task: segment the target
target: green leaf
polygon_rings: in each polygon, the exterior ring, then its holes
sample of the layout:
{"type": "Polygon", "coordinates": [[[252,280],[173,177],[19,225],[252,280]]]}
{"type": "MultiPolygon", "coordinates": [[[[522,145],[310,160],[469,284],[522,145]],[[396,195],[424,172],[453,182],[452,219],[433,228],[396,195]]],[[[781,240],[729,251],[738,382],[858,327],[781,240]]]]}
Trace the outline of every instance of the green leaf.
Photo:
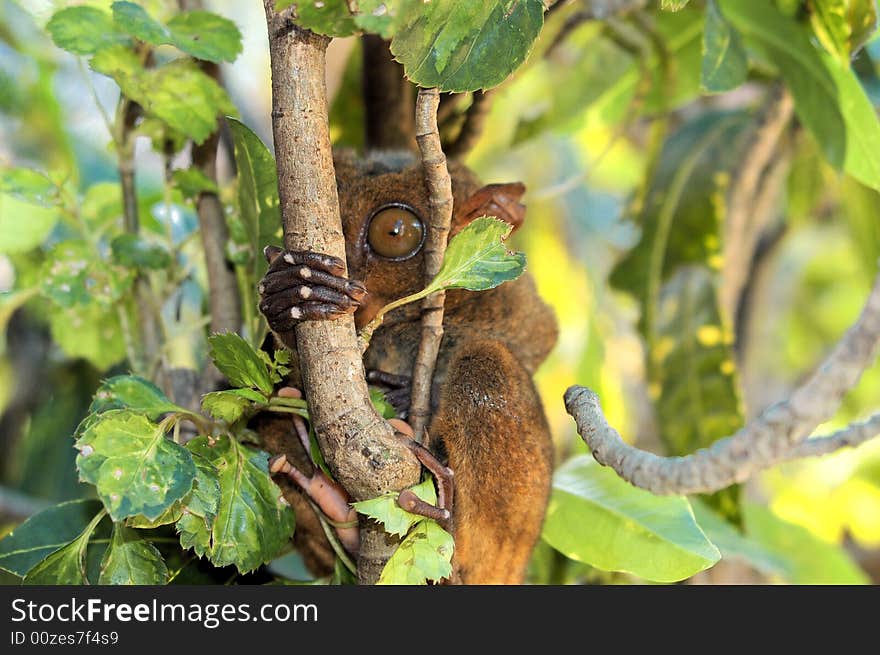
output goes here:
{"type": "Polygon", "coordinates": [[[352,35],[356,30],[355,22],[347,0],[326,0],[319,2],[308,0],[304,1],[290,0],[278,0],[275,7],[279,10],[295,5],[295,22],[299,25],[320,34],[339,37],[352,35]]]}
{"type": "Polygon", "coordinates": [[[194,453],[193,457],[196,464],[197,472],[193,490],[184,503],[183,512],[175,527],[180,537],[181,546],[185,549],[193,549],[200,557],[210,553],[213,524],[218,512],[221,498],[221,489],[217,471],[212,463],[194,453]]]}
{"type": "Polygon", "coordinates": [[[100,415],[99,419],[86,427],[76,443],[79,454],[76,461],[81,480],[96,485],[98,494],[114,521],[142,513],[147,519],[155,519],[191,491],[196,471],[192,458],[187,449],[166,438],[162,427],[155,425],[143,416],[127,410],[111,410],[100,415]]]}
{"type": "MultiPolygon", "coordinates": [[[[393,535],[404,536],[415,524],[424,519],[424,517],[406,511],[399,506],[397,502],[399,492],[390,492],[379,497],[351,504],[359,512],[383,524],[385,531],[393,535]]],[[[435,490],[432,479],[429,478],[410,489],[425,502],[433,505],[437,502],[435,490]]]]}
{"type": "Polygon", "coordinates": [[[0,193],[9,195],[23,202],[44,207],[54,207],[59,204],[59,187],[45,175],[35,170],[26,168],[10,168],[0,173],[0,193]]]}
{"type": "Polygon", "coordinates": [[[396,59],[403,63],[407,78],[422,87],[437,87],[442,91],[460,92],[491,88],[501,83],[524,62],[543,24],[544,4],[539,0],[487,0],[483,2],[463,2],[441,1],[426,4],[421,0],[401,0],[395,22],[391,50],[396,59]]]}
{"type": "Polygon", "coordinates": [[[381,585],[423,585],[428,580],[439,581],[449,576],[452,571],[451,560],[454,549],[453,537],[433,520],[422,519],[400,544],[386,564],[377,583],[381,585]]]}
{"type": "Polygon", "coordinates": [[[206,437],[199,437],[186,444],[192,452],[204,458],[216,468],[220,489],[220,501],[216,517],[211,525],[211,547],[208,556],[214,565],[220,567],[233,564],[244,573],[272,560],[285,545],[293,532],[294,524],[293,514],[268,472],[268,455],[260,451],[252,451],[227,436],[223,436],[211,445],[206,437]]]}
{"type": "Polygon", "coordinates": [[[201,143],[217,129],[217,116],[222,113],[234,113],[234,108],[225,90],[213,79],[202,71],[190,60],[179,59],[154,69],[145,70],[135,53],[121,45],[100,50],[92,59],[91,66],[95,71],[114,78],[125,96],[139,103],[147,113],[159,119],[171,128],[191,138],[197,143],[201,143]]]}
{"type": "Polygon", "coordinates": [[[398,416],[397,412],[394,408],[385,398],[385,394],[379,389],[375,387],[369,387],[370,400],[377,412],[385,419],[394,418],[398,416]]]}
{"type": "Polygon", "coordinates": [[[355,26],[366,32],[379,35],[388,40],[393,35],[393,24],[397,11],[397,0],[359,0],[358,5],[359,12],[354,15],[355,26]]]}
{"type": "Polygon", "coordinates": [[[0,253],[11,254],[25,252],[39,246],[49,235],[59,220],[59,213],[57,209],[38,206],[4,193],[0,193],[0,253]]]}
{"type": "Polygon", "coordinates": [[[689,0],[661,0],[661,9],[665,11],[670,11],[674,12],[683,9],[689,2],[689,0]]]}
{"type": "Polygon", "coordinates": [[[675,582],[686,578],[715,564],[721,558],[718,550],[706,537],[696,522],[687,500],[681,497],[657,496],[628,484],[610,469],[602,467],[587,454],[570,459],[554,474],[553,489],[544,525],[543,539],[568,557],[603,570],[628,572],[645,579],[658,582],[675,582]]]}
{"type": "Polygon", "coordinates": [[[249,343],[236,333],[216,333],[209,336],[209,354],[215,365],[229,380],[234,386],[257,388],[267,396],[273,392],[273,386],[266,365],[249,343]]]}
{"type": "Polygon", "coordinates": [[[787,572],[785,560],[769,550],[755,540],[744,534],[719,514],[714,511],[704,502],[698,499],[692,499],[691,504],[698,523],[708,538],[720,551],[724,560],[737,560],[743,562],[756,569],[765,575],[783,578],[787,572]]]}
{"type": "Polygon", "coordinates": [[[851,32],[846,17],[848,0],[813,0],[810,6],[811,10],[810,14],[813,31],[821,44],[830,54],[838,58],[845,66],[849,66],[849,39],[851,32]]]}
{"type": "Polygon", "coordinates": [[[54,247],[44,263],[41,273],[42,293],[64,308],[95,303],[108,308],[121,299],[131,286],[133,279],[131,272],[106,262],[98,257],[84,240],[72,240],[59,243],[54,247]]]}
{"type": "Polygon", "coordinates": [[[113,239],[111,246],[114,261],[123,266],[136,269],[149,270],[157,270],[166,268],[172,263],[171,255],[165,247],[157,243],[150,241],[139,235],[129,233],[120,235],[113,239]]]}
{"type": "Polygon", "coordinates": [[[867,41],[875,34],[878,24],[878,9],[877,0],[849,0],[848,4],[847,19],[850,34],[849,45],[849,51],[851,56],[858,52],[867,41]]]}
{"type": "Polygon", "coordinates": [[[90,305],[79,305],[67,310],[53,310],[50,316],[50,327],[53,341],[58,344],[67,356],[72,358],[84,357],[100,370],[105,370],[125,357],[125,346],[122,329],[116,311],[106,309],[96,304],[90,305]]]}
{"type": "Polygon", "coordinates": [[[427,288],[431,290],[458,288],[480,291],[494,288],[507,281],[513,280],[521,275],[525,267],[525,254],[508,251],[501,242],[512,232],[512,226],[498,219],[489,217],[482,217],[475,220],[450,240],[441,269],[427,288]]]}
{"type": "Polygon", "coordinates": [[[837,58],[815,47],[810,39],[810,31],[793,19],[786,17],[771,3],[744,3],[739,0],[718,0],[727,18],[745,38],[748,46],[764,60],[778,68],[793,96],[797,114],[821,146],[826,159],[834,166],[845,171],[868,186],[880,190],[880,124],[874,108],[854,72],[837,58]]]}
{"type": "Polygon", "coordinates": [[[182,516],[182,510],[180,502],[176,502],[155,519],[148,519],[142,515],[131,517],[125,520],[125,525],[131,528],[148,529],[154,529],[159,527],[177,522],[182,516]]]}
{"type": "Polygon", "coordinates": [[[172,181],[185,197],[190,198],[196,198],[201,192],[219,193],[219,188],[216,182],[208,177],[204,172],[196,168],[176,169],[172,175],[172,181]]]}
{"type": "Polygon", "coordinates": [[[170,35],[169,30],[156,20],[141,6],[132,2],[121,1],[112,3],[113,21],[117,27],[140,40],[153,45],[162,45],[170,42],[170,35]]]}
{"type": "Polygon", "coordinates": [[[77,6],[60,10],[53,15],[45,27],[58,47],[78,55],[90,55],[115,44],[124,43],[128,40],[125,34],[118,31],[110,15],[105,11],[93,7],[83,6],[77,6]]]}
{"type": "Polygon", "coordinates": [[[161,554],[154,545],[140,538],[137,532],[120,524],[114,524],[111,540],[102,560],[98,583],[104,585],[163,585],[168,582],[169,573],[161,554]]]}
{"type": "Polygon", "coordinates": [[[39,562],[77,538],[101,509],[101,504],[94,500],[75,500],[58,504],[30,517],[0,541],[0,568],[16,575],[22,577],[39,562]]]}
{"type": "Polygon", "coordinates": [[[167,27],[171,35],[171,43],[184,52],[198,59],[219,63],[224,61],[233,62],[242,51],[241,33],[232,21],[210,12],[198,10],[177,14],[168,22],[167,27]]]}
{"type": "Polygon", "coordinates": [[[115,409],[129,409],[137,413],[144,414],[151,420],[155,420],[163,414],[171,412],[186,412],[186,410],[171,402],[155,384],[141,377],[130,375],[118,375],[104,381],[95,393],[94,399],[89,408],[89,413],[99,413],[115,409]]]}
{"type": "Polygon", "coordinates": [[[782,520],[766,507],[747,502],[744,507],[746,534],[785,564],[784,578],[792,584],[870,584],[869,579],[842,547],[821,540],[803,527],[782,520]]]}
{"type": "Polygon", "coordinates": [[[745,82],[748,72],[748,57],[739,35],[727,21],[714,0],[709,0],[706,9],[706,22],[704,30],[701,81],[702,90],[709,93],[722,93],[733,89],[745,82]]]}
{"type": "MultiPolygon", "coordinates": [[[[201,406],[203,410],[215,418],[225,421],[230,424],[234,423],[240,419],[246,409],[252,405],[252,401],[238,394],[227,391],[219,391],[206,394],[202,397],[201,406]]],[[[261,397],[264,403],[266,399],[261,397]]]]}
{"type": "Polygon", "coordinates": [[[236,164],[239,178],[238,199],[242,222],[246,230],[251,248],[252,279],[260,280],[268,267],[262,254],[263,248],[273,242],[281,224],[281,220],[276,167],[274,158],[259,138],[246,126],[237,120],[228,119],[233,138],[236,164]]]}
{"type": "Polygon", "coordinates": [[[104,518],[105,512],[101,509],[75,539],[38,563],[26,573],[23,582],[29,585],[77,585],[88,584],[86,555],[89,539],[100,521],[104,518]]]}

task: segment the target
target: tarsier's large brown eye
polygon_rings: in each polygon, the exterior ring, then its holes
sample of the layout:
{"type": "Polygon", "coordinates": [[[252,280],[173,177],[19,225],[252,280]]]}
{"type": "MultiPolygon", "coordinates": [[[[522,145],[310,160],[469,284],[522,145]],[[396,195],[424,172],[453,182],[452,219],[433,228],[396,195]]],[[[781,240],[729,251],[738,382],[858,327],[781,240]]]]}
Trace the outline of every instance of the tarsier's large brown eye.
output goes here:
{"type": "Polygon", "coordinates": [[[390,259],[405,259],[415,254],[421,246],[424,238],[424,227],[420,218],[410,209],[402,205],[389,205],[380,209],[372,216],[368,229],[367,238],[369,246],[377,255],[390,259]]]}

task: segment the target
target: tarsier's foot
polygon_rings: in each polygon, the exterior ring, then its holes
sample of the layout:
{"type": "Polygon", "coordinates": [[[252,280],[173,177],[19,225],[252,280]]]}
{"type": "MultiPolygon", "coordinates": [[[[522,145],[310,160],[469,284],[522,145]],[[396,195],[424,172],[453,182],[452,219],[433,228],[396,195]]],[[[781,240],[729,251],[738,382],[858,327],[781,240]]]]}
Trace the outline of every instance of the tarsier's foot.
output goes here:
{"type": "Polygon", "coordinates": [[[260,309],[274,332],[284,332],[293,328],[295,324],[305,320],[331,320],[353,313],[357,310],[367,293],[366,287],[360,282],[343,277],[345,269],[344,263],[338,258],[308,251],[286,251],[274,246],[268,246],[263,250],[270,267],[258,287],[261,298],[260,309]]]}
{"type": "Polygon", "coordinates": [[[446,530],[451,532],[454,491],[454,474],[452,469],[442,464],[431,451],[412,440],[412,431],[406,423],[392,418],[389,422],[397,431],[397,436],[416,456],[422,465],[434,476],[437,487],[437,506],[431,505],[421,499],[413,492],[407,489],[400,492],[398,496],[398,504],[404,509],[412,513],[434,519],[446,530]],[[408,429],[400,429],[400,423],[408,429]]]}
{"type": "Polygon", "coordinates": [[[366,378],[368,382],[383,388],[385,399],[395,410],[400,418],[406,418],[410,407],[411,391],[411,377],[397,375],[374,369],[371,369],[366,372],[366,378]]]}

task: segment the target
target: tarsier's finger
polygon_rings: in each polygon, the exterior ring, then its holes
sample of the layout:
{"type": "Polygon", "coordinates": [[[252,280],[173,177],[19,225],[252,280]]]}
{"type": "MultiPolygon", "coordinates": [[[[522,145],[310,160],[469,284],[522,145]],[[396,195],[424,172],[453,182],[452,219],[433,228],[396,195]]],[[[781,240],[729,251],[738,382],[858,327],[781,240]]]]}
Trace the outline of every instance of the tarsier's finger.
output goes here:
{"type": "Polygon", "coordinates": [[[334,320],[352,313],[357,309],[357,304],[348,309],[344,310],[338,306],[327,303],[317,302],[305,302],[300,304],[292,305],[288,304],[288,310],[273,315],[263,312],[272,330],[276,332],[282,332],[293,329],[296,324],[308,320],[334,320]]]}
{"type": "Polygon", "coordinates": [[[283,249],[277,246],[272,245],[268,245],[263,249],[263,253],[266,260],[270,265],[283,253],[283,249]]]}
{"type": "Polygon", "coordinates": [[[322,286],[343,293],[356,300],[361,300],[367,293],[365,286],[360,282],[332,275],[325,272],[313,269],[305,265],[301,265],[268,273],[261,281],[258,287],[259,294],[265,295],[304,285],[316,287],[322,286]]]}
{"type": "MultiPolygon", "coordinates": [[[[307,320],[313,320],[312,317],[306,315],[306,309],[305,305],[327,305],[336,309],[333,313],[351,313],[359,307],[360,302],[326,287],[308,287],[303,285],[277,293],[265,296],[259,306],[261,312],[269,319],[282,316],[286,313],[294,319],[307,320]]],[[[329,318],[331,317],[318,314],[314,318],[329,318]]]]}
{"type": "MultiPolygon", "coordinates": [[[[292,266],[300,266],[304,265],[312,269],[319,270],[335,276],[343,276],[345,272],[345,263],[340,259],[329,255],[307,251],[282,251],[279,256],[275,256],[270,263],[268,272],[273,273],[280,270],[284,270],[292,266]]],[[[267,246],[264,252],[268,251],[272,246],[267,246]]]]}
{"type": "Polygon", "coordinates": [[[369,369],[366,373],[366,378],[368,382],[379,384],[395,389],[400,389],[411,386],[411,376],[398,375],[375,369],[369,369]]]}

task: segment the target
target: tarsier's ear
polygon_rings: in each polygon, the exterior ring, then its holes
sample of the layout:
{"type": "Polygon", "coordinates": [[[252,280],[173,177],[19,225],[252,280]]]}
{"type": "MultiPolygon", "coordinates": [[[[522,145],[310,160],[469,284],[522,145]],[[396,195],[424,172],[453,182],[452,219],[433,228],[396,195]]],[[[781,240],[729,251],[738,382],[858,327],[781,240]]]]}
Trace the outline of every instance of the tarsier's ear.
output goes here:
{"type": "Polygon", "coordinates": [[[494,216],[512,225],[515,231],[524,222],[526,206],[519,202],[525,192],[525,185],[520,182],[513,183],[491,184],[483,187],[470,196],[464,203],[454,209],[453,223],[450,236],[454,236],[476,218],[483,216],[494,216]]]}

